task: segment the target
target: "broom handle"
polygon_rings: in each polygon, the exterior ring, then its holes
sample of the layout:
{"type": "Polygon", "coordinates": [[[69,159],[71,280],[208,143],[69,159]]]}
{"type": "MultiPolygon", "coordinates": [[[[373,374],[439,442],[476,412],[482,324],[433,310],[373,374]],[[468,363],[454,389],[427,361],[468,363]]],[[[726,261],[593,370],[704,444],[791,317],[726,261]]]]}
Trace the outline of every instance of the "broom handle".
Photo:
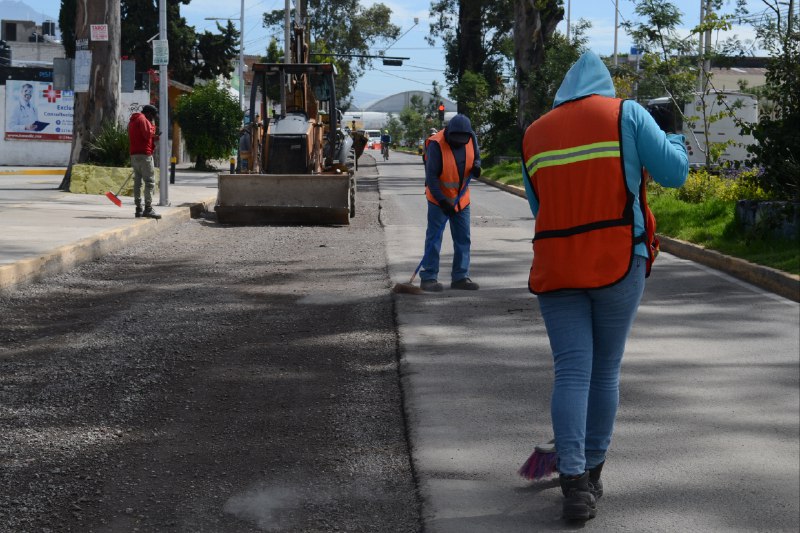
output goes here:
{"type": "Polygon", "coordinates": [[[133,172],[131,172],[122,185],[116,194],[116,196],[120,196],[119,195],[133,176],[133,172]]]}
{"type": "MultiPolygon", "coordinates": [[[[421,268],[430,250],[426,247],[424,251],[423,256],[417,267],[412,275],[409,283],[413,283],[414,280],[421,268]]],[[[454,206],[457,206],[464,193],[466,192],[467,188],[472,177],[471,172],[467,177],[464,186],[459,193],[456,198],[454,202],[454,206]]],[[[438,231],[438,236],[441,240],[449,218],[450,217],[446,217],[443,222],[438,231]]]]}

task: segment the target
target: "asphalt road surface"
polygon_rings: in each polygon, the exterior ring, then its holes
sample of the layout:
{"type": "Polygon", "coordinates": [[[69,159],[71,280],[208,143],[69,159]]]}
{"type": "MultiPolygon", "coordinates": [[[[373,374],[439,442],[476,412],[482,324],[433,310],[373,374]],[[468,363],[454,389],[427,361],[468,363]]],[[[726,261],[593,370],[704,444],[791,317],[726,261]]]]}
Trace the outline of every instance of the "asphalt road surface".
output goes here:
{"type": "Polygon", "coordinates": [[[384,234],[379,224],[377,178],[365,168],[359,183],[358,215],[348,227],[235,227],[218,225],[213,216],[185,223],[70,272],[0,294],[0,520],[1,532],[238,532],[421,531],[420,505],[410,462],[400,390],[393,305],[385,264],[384,234]]]}
{"type": "MultiPolygon", "coordinates": [[[[620,407],[614,439],[603,474],[605,489],[597,517],[585,524],[585,531],[798,531],[800,524],[800,474],[798,465],[800,305],[695,264],[663,253],[654,266],[623,362],[620,407]]],[[[551,438],[549,408],[552,367],[548,341],[536,300],[525,288],[531,259],[532,218],[525,200],[480,183],[472,183],[472,279],[482,285],[478,292],[449,291],[450,242],[447,230],[439,280],[447,286],[443,294],[399,295],[397,310],[413,455],[423,495],[426,532],[522,532],[571,529],[559,519],[561,494],[554,480],[527,482],[515,473],[535,445],[551,438]]],[[[407,282],[422,253],[425,218],[422,168],[418,157],[394,154],[388,163],[379,162],[382,221],[385,227],[390,275],[394,281],[407,282]]]]}
{"type": "MultiPolygon", "coordinates": [[[[0,295],[0,532],[251,532],[525,532],[575,529],[560,520],[560,494],[553,480],[527,482],[515,473],[537,442],[549,440],[550,352],[536,300],[526,289],[533,224],[526,201],[480,183],[472,184],[473,276],[481,291],[392,296],[392,283],[407,282],[422,253],[425,215],[421,158],[392,152],[390,161],[377,163],[378,180],[362,165],[357,215],[350,227],[231,227],[218,225],[212,216],[194,220],[74,270],[0,295]]],[[[662,253],[650,279],[624,360],[619,421],[603,478],[606,488],[597,517],[584,525],[586,531],[797,531],[799,527],[800,306],[713,271],[662,253]]],[[[445,282],[452,249],[446,237],[441,280],[445,282]]]]}

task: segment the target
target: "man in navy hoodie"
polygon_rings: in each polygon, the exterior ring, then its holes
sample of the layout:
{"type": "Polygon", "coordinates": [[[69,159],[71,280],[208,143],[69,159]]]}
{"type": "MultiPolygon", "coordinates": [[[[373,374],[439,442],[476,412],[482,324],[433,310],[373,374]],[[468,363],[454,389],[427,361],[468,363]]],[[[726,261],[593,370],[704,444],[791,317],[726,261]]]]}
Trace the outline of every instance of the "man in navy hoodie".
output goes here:
{"type": "Polygon", "coordinates": [[[426,197],[428,201],[427,226],[424,256],[420,276],[422,290],[439,293],[444,288],[438,281],[440,251],[444,227],[449,220],[454,247],[454,253],[450,288],[465,290],[476,290],[480,287],[469,278],[470,248],[470,199],[468,177],[479,177],[481,169],[480,153],[476,137],[468,117],[462,114],[456,114],[445,128],[426,139],[425,173],[426,177],[426,197]]]}

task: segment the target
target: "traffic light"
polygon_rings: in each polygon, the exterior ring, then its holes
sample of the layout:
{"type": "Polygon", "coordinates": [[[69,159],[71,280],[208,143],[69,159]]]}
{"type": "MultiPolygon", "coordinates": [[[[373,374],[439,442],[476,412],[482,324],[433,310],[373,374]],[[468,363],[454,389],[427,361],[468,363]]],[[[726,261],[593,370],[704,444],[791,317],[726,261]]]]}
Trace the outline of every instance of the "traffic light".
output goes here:
{"type": "Polygon", "coordinates": [[[438,113],[439,119],[440,121],[444,121],[445,111],[445,107],[444,105],[441,101],[438,107],[438,113]]]}
{"type": "Polygon", "coordinates": [[[402,66],[403,64],[403,60],[401,59],[389,58],[384,58],[382,61],[384,66],[402,66]]]}

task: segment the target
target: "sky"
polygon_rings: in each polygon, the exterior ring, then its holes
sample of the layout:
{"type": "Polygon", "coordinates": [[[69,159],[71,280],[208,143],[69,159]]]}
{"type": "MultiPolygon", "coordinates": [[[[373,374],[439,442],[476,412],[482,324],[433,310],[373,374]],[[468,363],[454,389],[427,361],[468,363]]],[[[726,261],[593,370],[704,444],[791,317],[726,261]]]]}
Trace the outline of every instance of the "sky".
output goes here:
{"type": "MultiPolygon", "coordinates": [[[[435,79],[444,88],[444,53],[440,41],[433,48],[424,41],[430,30],[429,8],[430,0],[382,0],[392,11],[392,23],[400,27],[402,37],[394,43],[376,42],[371,47],[371,53],[377,54],[383,49],[388,56],[410,57],[402,66],[383,66],[381,62],[375,61],[372,70],[359,80],[356,90],[356,100],[361,102],[409,90],[430,90],[435,79]],[[419,22],[415,26],[415,17],[419,22]]],[[[570,20],[574,24],[581,18],[591,21],[592,27],[587,33],[591,50],[601,55],[612,55],[614,50],[614,24],[615,4],[619,9],[619,22],[636,20],[632,0],[565,0],[565,8],[569,7],[570,20]]],[[[263,54],[272,34],[261,26],[261,13],[284,8],[284,0],[244,0],[244,40],[246,54],[263,54]]],[[[216,31],[215,21],[204,20],[208,17],[230,17],[238,29],[241,16],[241,2],[213,0],[191,0],[190,4],[181,7],[182,16],[200,32],[204,30],[216,31]]],[[[698,23],[701,0],[671,0],[682,13],[685,31],[698,23]]],[[[57,20],[60,0],[24,0],[27,5],[57,20]]],[[[617,50],[620,54],[629,52],[632,41],[620,28],[617,34],[617,50]]],[[[754,33],[750,26],[735,26],[731,33],[742,39],[753,39],[754,33]]],[[[765,10],[761,0],[748,0],[752,13],[765,10]]],[[[566,20],[559,24],[558,31],[566,33],[566,20]]],[[[276,35],[282,48],[283,32],[279,31],[276,35]]],[[[374,0],[360,0],[366,6],[373,4],[374,0]]],[[[733,0],[725,0],[730,6],[733,0]]]]}

